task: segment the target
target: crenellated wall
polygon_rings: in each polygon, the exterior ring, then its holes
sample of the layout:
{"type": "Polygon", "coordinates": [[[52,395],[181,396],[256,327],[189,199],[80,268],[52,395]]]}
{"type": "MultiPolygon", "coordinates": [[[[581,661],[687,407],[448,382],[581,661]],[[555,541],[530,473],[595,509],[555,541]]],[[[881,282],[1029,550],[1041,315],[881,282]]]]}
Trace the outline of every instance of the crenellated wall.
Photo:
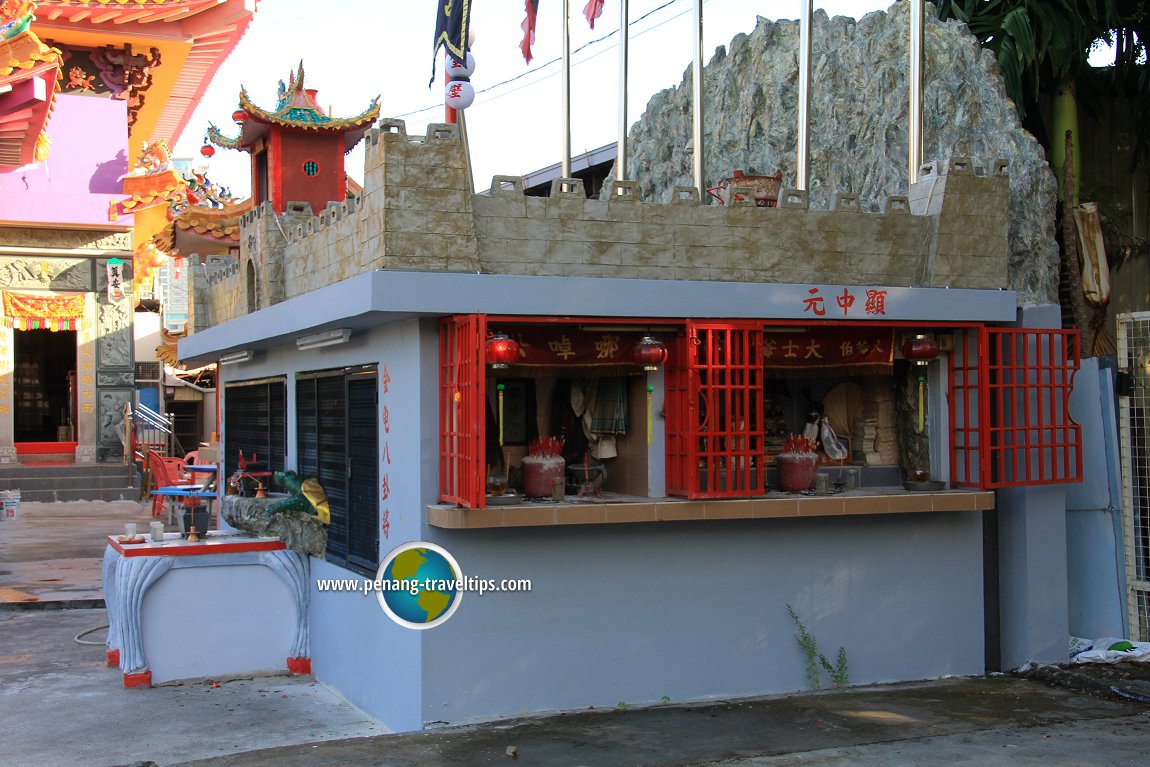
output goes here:
{"type": "Polygon", "coordinates": [[[495,177],[491,196],[471,195],[465,152],[455,125],[431,125],[423,138],[408,137],[403,121],[385,120],[367,135],[365,186],[361,199],[331,204],[318,216],[308,215],[309,206],[292,202],[279,218],[267,204],[243,216],[240,261],[197,285],[197,330],[375,269],[771,283],[851,283],[995,289],[1007,287],[1009,182],[1004,159],[982,163],[962,156],[928,165],[909,197],[888,197],[877,214],[865,212],[856,194],[835,194],[832,210],[810,210],[805,192],[783,189],[777,208],[758,208],[749,202],[725,206],[701,204],[697,189],[677,186],[669,203],[642,201],[635,182],[614,182],[603,200],[586,200],[579,179],[557,179],[550,198],[524,197],[521,177],[495,177]]]}

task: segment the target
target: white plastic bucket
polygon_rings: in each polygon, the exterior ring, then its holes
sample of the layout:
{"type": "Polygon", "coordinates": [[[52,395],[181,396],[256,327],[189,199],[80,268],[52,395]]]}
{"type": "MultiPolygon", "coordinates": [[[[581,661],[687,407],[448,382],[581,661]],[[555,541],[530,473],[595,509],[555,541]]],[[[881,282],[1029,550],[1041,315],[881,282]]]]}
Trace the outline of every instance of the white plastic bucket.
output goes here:
{"type": "Polygon", "coordinates": [[[21,498],[19,488],[12,490],[8,490],[0,491],[0,520],[13,520],[19,518],[20,502],[21,498]]]}

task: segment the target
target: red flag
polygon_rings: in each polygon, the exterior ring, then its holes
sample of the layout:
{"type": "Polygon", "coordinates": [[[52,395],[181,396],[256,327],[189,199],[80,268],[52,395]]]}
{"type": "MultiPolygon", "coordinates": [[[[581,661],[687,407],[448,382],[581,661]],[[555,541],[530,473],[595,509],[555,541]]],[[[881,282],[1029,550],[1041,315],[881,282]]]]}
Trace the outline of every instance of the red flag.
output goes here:
{"type": "Polygon", "coordinates": [[[602,14],[605,0],[589,0],[586,5],[583,12],[592,30],[594,29],[595,20],[599,18],[602,14]]]}
{"type": "Polygon", "coordinates": [[[532,59],[531,47],[534,43],[535,37],[536,18],[539,0],[525,0],[525,8],[526,16],[520,27],[524,30],[524,36],[520,46],[522,52],[526,62],[529,64],[532,59]]]}

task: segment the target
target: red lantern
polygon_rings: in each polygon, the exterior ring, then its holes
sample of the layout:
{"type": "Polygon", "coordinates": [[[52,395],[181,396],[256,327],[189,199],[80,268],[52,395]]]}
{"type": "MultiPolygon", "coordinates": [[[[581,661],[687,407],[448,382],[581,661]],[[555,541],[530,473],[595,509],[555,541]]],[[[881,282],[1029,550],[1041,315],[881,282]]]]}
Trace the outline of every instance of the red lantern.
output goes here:
{"type": "Polygon", "coordinates": [[[917,365],[926,365],[937,357],[939,353],[939,345],[934,338],[925,334],[916,334],[904,342],[902,346],[902,354],[908,361],[912,361],[917,365]]]}
{"type": "Polygon", "coordinates": [[[507,368],[510,363],[517,362],[519,358],[520,348],[518,343],[503,333],[496,333],[489,338],[486,343],[486,358],[493,368],[507,368]]]}
{"type": "Polygon", "coordinates": [[[235,123],[241,125],[247,122],[249,118],[249,116],[247,112],[241,109],[242,110],[237,110],[232,113],[232,118],[235,123]]]}
{"type": "Polygon", "coordinates": [[[668,354],[666,346],[654,337],[648,335],[639,340],[632,349],[631,357],[634,362],[642,365],[646,371],[656,371],[666,361],[668,354]]]}
{"type": "Polygon", "coordinates": [[[200,149],[201,155],[209,159],[215,155],[216,149],[211,145],[205,143],[200,149]]]}

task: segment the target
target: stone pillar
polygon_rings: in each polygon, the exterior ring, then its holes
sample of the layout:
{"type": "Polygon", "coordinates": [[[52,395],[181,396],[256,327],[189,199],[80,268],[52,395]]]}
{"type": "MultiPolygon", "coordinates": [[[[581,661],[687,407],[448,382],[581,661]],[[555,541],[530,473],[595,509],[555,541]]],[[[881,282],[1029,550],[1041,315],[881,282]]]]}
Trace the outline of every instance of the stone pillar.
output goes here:
{"type": "Polygon", "coordinates": [[[77,334],[77,400],[78,404],[75,459],[76,463],[96,463],[97,422],[95,390],[97,319],[97,301],[94,293],[88,293],[85,298],[85,314],[77,334]]]}
{"type": "Polygon", "coordinates": [[[13,402],[14,340],[12,330],[6,327],[0,327],[0,464],[16,463],[18,459],[14,445],[13,402]]]}
{"type": "MultiPolygon", "coordinates": [[[[134,381],[133,304],[130,296],[113,302],[107,298],[104,261],[97,264],[96,281],[96,311],[98,318],[95,343],[96,378],[96,461],[101,462],[116,462],[124,458],[121,430],[116,430],[123,422],[124,406],[134,400],[134,381]]],[[[132,279],[129,272],[124,280],[132,279]]]]}
{"type": "MultiPolygon", "coordinates": [[[[1014,669],[1028,662],[1055,663],[1067,661],[1069,627],[1065,485],[1041,485],[999,490],[997,494],[999,549],[1000,646],[1002,669],[1014,669]]],[[[1019,326],[1033,328],[1060,328],[1061,317],[1058,305],[1048,305],[1021,310],[1019,326]]]]}

